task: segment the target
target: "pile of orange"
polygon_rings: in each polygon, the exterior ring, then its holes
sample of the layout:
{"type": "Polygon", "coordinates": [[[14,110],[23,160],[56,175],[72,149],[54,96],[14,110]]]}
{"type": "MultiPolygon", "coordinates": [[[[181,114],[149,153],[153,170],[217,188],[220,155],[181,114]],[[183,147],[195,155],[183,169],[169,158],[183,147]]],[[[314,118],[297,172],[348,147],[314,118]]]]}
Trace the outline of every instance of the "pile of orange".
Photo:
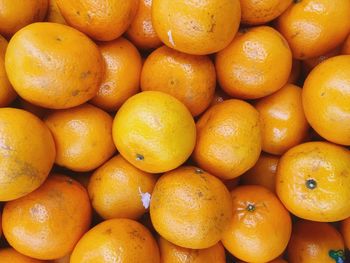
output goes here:
{"type": "Polygon", "coordinates": [[[7,263],[243,263],[345,263],[350,246],[350,0],[214,0],[208,1],[170,0],[0,0],[0,263],[7,263]]]}

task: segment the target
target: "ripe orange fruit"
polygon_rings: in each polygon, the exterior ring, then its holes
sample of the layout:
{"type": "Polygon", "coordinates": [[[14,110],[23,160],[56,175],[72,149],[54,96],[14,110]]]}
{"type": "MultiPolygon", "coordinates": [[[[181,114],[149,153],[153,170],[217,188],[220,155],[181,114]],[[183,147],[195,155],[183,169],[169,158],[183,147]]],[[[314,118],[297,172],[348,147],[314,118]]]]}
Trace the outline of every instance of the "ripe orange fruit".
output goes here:
{"type": "Polygon", "coordinates": [[[35,258],[48,260],[63,257],[71,251],[80,238],[88,229],[91,219],[91,209],[88,195],[86,189],[77,182],[68,177],[64,176],[51,175],[42,186],[35,191],[21,198],[6,203],[3,212],[3,229],[6,239],[10,244],[14,248],[25,255],[35,258]]]}
{"type": "Polygon", "coordinates": [[[287,83],[296,84],[297,84],[301,75],[301,61],[299,60],[293,59],[292,64],[292,68],[291,73],[287,82],[287,83]]]}
{"type": "Polygon", "coordinates": [[[218,81],[224,91],[233,97],[245,99],[254,99],[266,96],[276,91],[285,85],[291,72],[292,64],[292,55],[288,44],[280,33],[271,27],[263,26],[250,28],[240,32],[234,39],[228,47],[216,54],[216,66],[218,81]]]}
{"type": "Polygon", "coordinates": [[[350,55],[344,55],[331,58],[318,65],[308,76],[304,84],[304,87],[302,92],[303,106],[307,120],[316,132],[326,139],[337,144],[350,145],[350,110],[349,106],[350,94],[350,55]]]}
{"type": "Polygon", "coordinates": [[[264,187],[251,185],[238,187],[231,192],[233,203],[233,216],[228,229],[224,232],[222,240],[224,247],[237,258],[249,262],[267,262],[281,255],[287,246],[291,233],[292,225],[290,215],[275,195],[264,187]]]}
{"type": "Polygon", "coordinates": [[[70,254],[67,255],[61,258],[50,261],[50,263],[70,263],[70,254]]]}
{"type": "Polygon", "coordinates": [[[52,111],[45,119],[45,123],[51,131],[56,144],[57,153],[55,162],[59,165],[74,171],[80,171],[80,172],[93,170],[101,165],[113,155],[116,149],[113,143],[112,134],[112,117],[102,110],[89,104],[84,104],[76,107],[62,110],[52,111]]]}
{"type": "Polygon", "coordinates": [[[199,55],[214,53],[226,47],[233,39],[238,29],[241,16],[241,12],[239,0],[215,0],[202,2],[179,0],[174,1],[160,0],[153,0],[152,7],[152,20],[155,31],[164,44],[170,47],[182,52],[190,54],[199,55]]]}
{"type": "Polygon", "coordinates": [[[75,247],[71,256],[70,263],[84,263],[121,262],[132,262],[155,263],[160,263],[159,250],[156,242],[149,230],[139,223],[129,219],[110,219],[99,224],[86,233],[81,239],[75,247]]]}
{"type": "Polygon", "coordinates": [[[105,163],[94,172],[89,182],[88,189],[92,205],[97,212],[105,219],[118,218],[124,218],[137,219],[147,212],[149,205],[151,195],[156,181],[156,177],[140,170],[130,164],[120,155],[118,155],[105,163]]]}
{"type": "Polygon", "coordinates": [[[345,258],[344,243],[340,234],[334,227],[326,223],[313,222],[309,221],[299,221],[293,225],[293,230],[290,242],[288,246],[288,259],[289,263],[334,263],[345,262],[345,258]]]}
{"type": "Polygon", "coordinates": [[[103,60],[97,47],[87,36],[72,28],[64,25],[53,23],[44,22],[31,24],[18,31],[11,39],[8,46],[5,58],[5,65],[9,80],[19,95],[26,100],[32,103],[43,107],[56,109],[73,107],[83,103],[95,96],[101,80],[103,72],[103,60]]]}
{"type": "Polygon", "coordinates": [[[258,112],[249,103],[239,100],[231,99],[223,102],[212,107],[205,112],[197,122],[197,142],[193,154],[194,159],[199,166],[214,175],[222,179],[231,179],[240,176],[254,165],[258,159],[261,151],[261,131],[258,112]]]}
{"type": "Polygon", "coordinates": [[[232,203],[229,192],[225,186],[220,180],[198,168],[190,166],[184,166],[167,173],[160,177],[153,191],[150,208],[150,214],[153,225],[156,231],[164,238],[175,245],[187,248],[196,249],[201,249],[208,248],[214,245],[221,239],[223,232],[227,227],[232,215],[232,203]]]}
{"type": "Polygon", "coordinates": [[[282,154],[292,147],[297,145],[304,141],[308,134],[309,126],[304,113],[302,105],[302,89],[292,84],[288,84],[273,94],[263,98],[256,103],[255,107],[258,111],[260,115],[262,126],[262,150],[271,154],[281,155],[282,154]]]}
{"type": "Polygon", "coordinates": [[[242,175],[240,179],[240,183],[244,185],[259,185],[265,187],[271,191],[271,192],[275,192],[275,185],[276,185],[275,181],[278,162],[280,157],[278,156],[262,153],[256,163],[252,168],[242,175]]]}
{"type": "Polygon", "coordinates": [[[48,0],[34,0],[18,1],[0,0],[0,34],[9,38],[15,33],[22,28],[32,23],[42,21],[44,20],[48,7],[48,0]]]}
{"type": "Polygon", "coordinates": [[[209,105],[213,97],[216,85],[216,76],[214,64],[207,56],[198,56],[186,54],[172,49],[166,46],[163,46],[151,53],[147,58],[143,66],[141,76],[141,89],[145,91],[150,90],[165,92],[175,97],[185,104],[192,114],[194,116],[201,114],[209,105]]]}
{"type": "Polygon", "coordinates": [[[197,250],[185,248],[177,246],[166,240],[160,237],[158,242],[159,246],[161,259],[160,263],[221,263],[226,263],[225,256],[225,251],[223,246],[220,242],[211,247],[204,249],[197,250]]]}
{"type": "Polygon", "coordinates": [[[11,108],[0,108],[0,165],[1,169],[0,178],[0,200],[3,201],[13,200],[26,195],[40,186],[46,179],[53,165],[55,158],[55,143],[49,130],[42,121],[32,114],[22,110],[11,108]]]}
{"type": "Polygon", "coordinates": [[[147,50],[148,49],[156,48],[162,45],[161,41],[157,35],[153,27],[151,14],[152,0],[140,0],[138,9],[136,14],[131,24],[126,32],[126,35],[138,48],[147,50]]]}
{"type": "Polygon", "coordinates": [[[341,222],[341,228],[340,226],[341,233],[345,242],[346,247],[349,249],[350,249],[350,217],[341,222]]]}
{"type": "Polygon", "coordinates": [[[11,248],[3,248],[1,249],[0,250],[0,254],[1,262],[4,263],[44,263],[44,261],[36,259],[31,258],[24,255],[16,251],[15,249],[11,248]]]}
{"type": "Polygon", "coordinates": [[[288,7],[294,0],[266,0],[262,1],[250,0],[240,0],[242,13],[241,23],[245,24],[254,25],[264,24],[271,21],[281,15],[288,7]]]}
{"type": "Polygon", "coordinates": [[[294,1],[289,7],[277,20],[277,28],[287,40],[290,45],[294,58],[299,59],[306,59],[319,56],[328,52],[335,48],[342,43],[350,32],[350,21],[348,18],[350,11],[350,2],[347,0],[303,0],[299,1],[294,1]]]}
{"type": "Polygon", "coordinates": [[[113,124],[113,139],[118,150],[123,157],[133,165],[141,170],[152,173],[159,173],[171,170],[179,166],[187,160],[194,148],[196,137],[196,130],[194,121],[188,109],[179,101],[175,98],[167,94],[156,91],[145,91],[133,96],[126,101],[119,110],[115,117],[113,124]]]}
{"type": "Polygon", "coordinates": [[[49,0],[49,5],[46,18],[46,21],[50,22],[63,24],[67,24],[67,23],[63,17],[59,9],[57,4],[57,0],[49,0]]]}
{"type": "Polygon", "coordinates": [[[93,0],[77,0],[73,1],[69,0],[56,0],[58,6],[64,18],[68,24],[91,37],[94,39],[104,41],[109,41],[117,38],[125,32],[131,23],[137,11],[139,2],[138,0],[130,0],[126,1],[120,0],[105,0],[97,2],[93,0]]]}
{"type": "Polygon", "coordinates": [[[276,177],[276,191],[280,199],[289,211],[301,218],[316,221],[327,222],[338,221],[350,217],[350,187],[350,175],[350,151],[342,147],[326,142],[309,142],[294,147],[285,153],[279,161],[276,177]]]}

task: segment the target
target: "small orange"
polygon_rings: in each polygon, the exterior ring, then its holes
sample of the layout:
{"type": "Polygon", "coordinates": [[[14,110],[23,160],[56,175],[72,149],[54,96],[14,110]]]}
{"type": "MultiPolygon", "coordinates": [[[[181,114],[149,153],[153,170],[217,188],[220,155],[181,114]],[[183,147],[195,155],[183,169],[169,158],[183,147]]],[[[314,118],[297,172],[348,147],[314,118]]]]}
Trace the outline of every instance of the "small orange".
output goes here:
{"type": "Polygon", "coordinates": [[[328,52],[335,48],[342,43],[350,32],[350,20],[348,19],[350,11],[350,1],[346,0],[299,0],[293,2],[289,7],[277,20],[277,29],[282,33],[289,43],[295,59],[306,59],[319,56],[328,52]]]}
{"type": "Polygon", "coordinates": [[[228,229],[224,233],[222,240],[224,247],[237,258],[249,262],[267,262],[274,259],[282,254],[286,247],[290,238],[292,225],[289,213],[275,195],[264,187],[251,185],[238,187],[231,192],[233,203],[233,216],[228,229]]]}
{"type": "Polygon", "coordinates": [[[342,46],[341,53],[342,54],[346,55],[350,55],[350,33],[349,35],[346,39],[342,46]]]}
{"type": "Polygon", "coordinates": [[[95,169],[109,159],[114,153],[116,149],[113,143],[112,134],[112,117],[102,110],[89,104],[84,104],[73,108],[62,110],[56,110],[51,113],[45,118],[45,122],[51,131],[56,144],[57,153],[55,162],[59,165],[74,171],[89,171],[95,169]]]}
{"type": "Polygon", "coordinates": [[[195,55],[203,55],[217,52],[227,46],[233,39],[238,29],[241,16],[241,12],[239,0],[224,0],[196,1],[176,0],[172,1],[164,0],[153,0],[152,7],[152,20],[155,31],[164,44],[170,47],[182,52],[195,55]]]}
{"type": "Polygon", "coordinates": [[[158,242],[159,246],[161,259],[161,263],[226,263],[225,255],[225,251],[223,246],[220,242],[211,247],[204,249],[197,250],[180,247],[173,244],[165,239],[160,237],[158,242]]]}
{"type": "Polygon", "coordinates": [[[96,45],[87,37],[82,33],[68,26],[54,23],[43,22],[31,24],[23,28],[12,37],[7,48],[5,59],[5,65],[9,80],[18,94],[26,100],[32,103],[43,107],[56,109],[73,107],[83,103],[95,96],[99,86],[103,73],[103,62],[102,57],[96,45]]]}
{"type": "Polygon", "coordinates": [[[81,237],[88,229],[91,219],[91,209],[88,195],[86,189],[77,182],[68,177],[64,176],[51,175],[42,186],[35,191],[21,198],[6,203],[3,212],[3,229],[6,239],[10,244],[14,248],[25,255],[35,258],[48,260],[62,257],[70,252],[81,237]]]}
{"type": "Polygon", "coordinates": [[[36,259],[31,258],[24,255],[16,251],[15,249],[11,248],[4,248],[0,249],[0,255],[1,263],[44,263],[44,261],[36,259]]]}
{"type": "Polygon", "coordinates": [[[0,201],[6,201],[16,199],[26,195],[39,187],[46,179],[53,165],[56,154],[54,140],[49,130],[42,121],[32,114],[23,110],[11,108],[0,108],[0,165],[1,169],[0,178],[0,201]]]}
{"type": "Polygon", "coordinates": [[[341,233],[345,242],[346,247],[350,250],[350,217],[341,222],[341,226],[340,227],[341,233]]]}
{"type": "Polygon", "coordinates": [[[285,85],[290,75],[292,67],[292,55],[288,44],[281,34],[271,27],[265,26],[261,26],[243,30],[237,35],[228,47],[216,54],[216,67],[219,84],[226,93],[236,98],[249,99],[254,99],[266,96],[276,91],[285,85]]]}
{"type": "Polygon", "coordinates": [[[145,91],[133,96],[126,101],[119,110],[116,115],[113,124],[113,138],[116,146],[121,155],[128,161],[136,167],[144,171],[152,173],[159,173],[171,170],[179,166],[185,162],[191,154],[194,148],[196,137],[196,130],[194,121],[188,109],[177,99],[167,94],[156,91],[145,91]]]}
{"type": "Polygon", "coordinates": [[[214,245],[221,239],[223,232],[227,227],[232,215],[232,203],[229,192],[225,186],[220,180],[198,168],[190,166],[184,166],[167,173],[160,177],[153,191],[150,208],[150,214],[153,225],[156,231],[164,238],[175,245],[187,248],[196,249],[201,249],[208,248],[214,245]]]}
{"type": "Polygon", "coordinates": [[[197,123],[197,142],[193,154],[194,159],[199,166],[214,175],[222,179],[232,179],[241,175],[255,165],[259,157],[261,150],[261,130],[259,118],[259,113],[248,103],[240,100],[230,99],[209,108],[201,117],[197,123]]]}
{"type": "Polygon", "coordinates": [[[126,1],[122,0],[104,0],[100,1],[90,0],[56,0],[58,6],[64,18],[68,24],[91,37],[96,40],[107,41],[114,40],[123,34],[128,28],[137,12],[139,1],[137,0],[130,0],[126,1]]]}
{"type": "Polygon", "coordinates": [[[338,263],[345,262],[345,258],[344,243],[340,234],[334,227],[327,223],[314,222],[301,220],[293,225],[293,230],[290,242],[288,246],[288,259],[289,263],[338,263]]]}
{"type": "Polygon", "coordinates": [[[156,177],[140,170],[130,164],[120,155],[118,155],[105,163],[94,172],[89,182],[88,189],[92,204],[95,210],[105,219],[118,218],[124,218],[137,219],[147,212],[149,205],[151,195],[156,181],[156,177]]]}
{"type": "Polygon", "coordinates": [[[282,154],[292,147],[297,145],[304,141],[308,134],[309,126],[304,113],[302,105],[301,88],[292,84],[288,84],[273,94],[263,98],[256,103],[255,107],[258,111],[260,115],[262,126],[262,150],[271,154],[281,155],[282,154]]]}
{"type": "Polygon", "coordinates": [[[156,48],[162,45],[162,43],[155,31],[152,23],[151,12],[152,0],[139,0],[139,7],[137,12],[130,26],[126,32],[126,35],[138,48],[147,50],[148,49],[156,48]]]}
{"type": "Polygon", "coordinates": [[[49,0],[49,5],[46,18],[46,21],[50,22],[63,24],[67,24],[60,11],[57,4],[56,0],[49,0]]]}
{"type": "Polygon", "coordinates": [[[296,84],[297,84],[301,75],[301,61],[299,60],[293,59],[292,64],[292,68],[291,73],[287,82],[287,83],[296,84]]]}
{"type": "Polygon", "coordinates": [[[240,183],[244,185],[260,185],[268,189],[273,192],[275,192],[275,184],[276,186],[275,180],[278,162],[280,157],[278,156],[262,153],[254,166],[244,174],[240,177],[240,183]]]}
{"type": "Polygon", "coordinates": [[[329,141],[339,144],[350,145],[350,109],[349,105],[350,97],[350,55],[343,55],[328,59],[312,70],[305,81],[302,93],[303,106],[307,120],[316,132],[329,141]]]}
{"type": "Polygon", "coordinates": [[[186,54],[172,49],[166,46],[163,46],[151,53],[147,58],[143,66],[141,76],[141,89],[145,91],[150,90],[154,90],[167,93],[175,97],[185,104],[192,114],[194,116],[201,114],[209,105],[213,97],[216,85],[216,76],[214,64],[207,56],[198,56],[186,54]]]}
{"type": "Polygon", "coordinates": [[[350,216],[350,187],[350,151],[342,147],[326,142],[309,142],[294,147],[285,153],[279,161],[276,176],[276,191],[280,199],[290,212],[301,218],[316,221],[329,222],[342,220],[350,216]]]}
{"type": "Polygon", "coordinates": [[[99,224],[86,233],[81,239],[75,247],[71,256],[70,263],[94,263],[117,262],[129,263],[133,262],[152,263],[160,263],[159,249],[155,240],[149,231],[144,226],[137,222],[129,219],[110,219],[99,224]]]}
{"type": "Polygon", "coordinates": [[[9,38],[19,30],[23,27],[35,22],[43,21],[46,15],[48,7],[48,0],[30,0],[22,1],[0,0],[0,34],[9,38]]]}
{"type": "Polygon", "coordinates": [[[140,79],[142,64],[141,57],[134,45],[124,38],[120,38],[109,42],[102,42],[98,44],[100,50],[105,63],[105,73],[96,96],[90,101],[95,105],[107,111],[115,111],[130,97],[139,91],[140,79]]]}

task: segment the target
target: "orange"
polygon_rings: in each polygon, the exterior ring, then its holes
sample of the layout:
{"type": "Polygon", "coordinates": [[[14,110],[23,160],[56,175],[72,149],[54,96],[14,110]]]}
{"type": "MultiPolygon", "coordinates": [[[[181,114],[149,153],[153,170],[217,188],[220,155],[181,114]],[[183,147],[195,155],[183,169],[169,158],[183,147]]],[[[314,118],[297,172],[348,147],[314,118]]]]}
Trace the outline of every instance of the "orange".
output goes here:
{"type": "Polygon", "coordinates": [[[49,130],[42,121],[32,114],[22,110],[11,108],[0,108],[0,165],[1,169],[0,178],[0,201],[6,201],[16,199],[28,194],[40,186],[46,179],[54,163],[56,153],[54,141],[49,130]]]}
{"type": "Polygon", "coordinates": [[[163,238],[160,237],[158,242],[160,251],[161,259],[160,263],[221,263],[226,263],[225,256],[225,252],[224,248],[221,243],[218,243],[213,246],[206,249],[197,250],[180,247],[173,244],[163,238]]]}
{"type": "Polygon", "coordinates": [[[294,147],[284,154],[279,161],[276,177],[276,191],[280,199],[289,211],[301,218],[316,221],[327,222],[338,221],[350,217],[350,187],[350,175],[350,151],[342,147],[326,142],[309,142],[294,147]]]}
{"type": "Polygon", "coordinates": [[[179,166],[186,161],[191,154],[194,148],[196,137],[196,130],[194,121],[188,109],[177,99],[167,94],[156,91],[145,91],[133,96],[126,101],[119,110],[115,117],[113,124],[113,139],[118,150],[123,157],[133,165],[141,170],[152,173],[159,173],[171,170],[179,166]]]}
{"type": "Polygon", "coordinates": [[[240,0],[242,13],[241,23],[245,24],[254,25],[264,24],[276,18],[282,14],[294,0],[266,0],[262,1],[250,0],[240,0]]]}
{"type": "Polygon", "coordinates": [[[5,58],[5,65],[9,80],[19,95],[26,100],[32,103],[43,107],[56,109],[73,107],[83,103],[95,96],[101,80],[103,72],[103,62],[102,57],[97,47],[88,37],[76,30],[68,26],[54,23],[43,22],[29,25],[17,32],[11,39],[8,46],[5,58]]]}
{"type": "Polygon", "coordinates": [[[46,21],[50,22],[63,24],[67,24],[60,11],[57,4],[57,0],[49,0],[49,5],[47,14],[46,19],[46,21]]]}
{"type": "Polygon", "coordinates": [[[319,56],[330,51],[342,43],[350,31],[350,20],[348,19],[350,11],[350,2],[347,0],[299,0],[293,2],[289,7],[277,20],[277,28],[287,40],[290,45],[294,58],[299,59],[306,59],[319,56]]]}
{"type": "Polygon", "coordinates": [[[176,0],[172,1],[164,0],[153,0],[152,7],[152,20],[155,31],[164,44],[172,48],[185,53],[197,55],[203,55],[217,52],[227,46],[233,39],[238,29],[241,16],[241,12],[239,0],[222,0],[200,1],[194,1],[176,0]]]}
{"type": "Polygon", "coordinates": [[[297,84],[301,75],[301,61],[299,60],[293,59],[292,64],[292,68],[291,73],[287,82],[287,83],[296,84],[297,84]]]}
{"type": "Polygon", "coordinates": [[[110,219],[99,224],[86,233],[78,243],[72,253],[70,263],[94,263],[117,262],[129,262],[156,263],[160,263],[159,250],[156,241],[148,230],[144,226],[137,222],[129,219],[110,219]]]}
{"type": "Polygon", "coordinates": [[[308,76],[304,84],[302,95],[303,102],[303,106],[307,120],[316,132],[329,141],[339,144],[350,145],[350,109],[349,105],[350,95],[350,55],[344,55],[331,58],[318,65],[308,76]]]}
{"type": "Polygon", "coordinates": [[[156,181],[156,177],[140,170],[130,164],[120,155],[112,158],[94,172],[89,182],[88,189],[93,208],[105,219],[118,218],[124,218],[137,219],[147,212],[149,205],[151,195],[156,181]]]}
{"type": "Polygon", "coordinates": [[[147,50],[148,49],[156,48],[162,45],[162,43],[155,31],[152,23],[151,10],[152,4],[152,0],[140,0],[138,10],[130,26],[126,32],[126,35],[138,48],[147,50]]]}
{"type": "Polygon", "coordinates": [[[54,111],[45,118],[45,122],[51,131],[53,135],[56,145],[57,153],[55,162],[59,165],[74,171],[89,171],[95,169],[109,159],[115,153],[115,147],[112,138],[112,117],[102,110],[89,104],[84,104],[73,108],[54,111]]]}
{"type": "Polygon", "coordinates": [[[299,221],[294,224],[291,239],[288,248],[288,259],[289,263],[334,263],[345,262],[345,258],[344,243],[340,234],[334,227],[326,223],[313,222],[309,221],[299,221]]]}
{"type": "Polygon", "coordinates": [[[98,46],[105,62],[105,73],[96,96],[90,101],[95,105],[107,111],[115,111],[130,97],[139,91],[140,77],[142,65],[141,57],[138,51],[134,46],[134,45],[124,38],[120,38],[114,41],[98,43],[98,46]]]}
{"type": "Polygon", "coordinates": [[[341,53],[341,54],[350,55],[350,34],[346,39],[342,46],[341,53]]]}
{"type": "Polygon", "coordinates": [[[6,239],[10,244],[14,248],[25,255],[35,258],[48,260],[63,257],[71,251],[80,238],[88,229],[91,219],[91,209],[87,192],[85,188],[71,178],[64,176],[51,175],[40,188],[24,197],[6,203],[3,212],[3,229],[6,239]]]}
{"type": "Polygon", "coordinates": [[[139,0],[130,0],[126,1],[122,0],[104,0],[100,1],[88,0],[56,0],[58,6],[64,18],[68,24],[96,40],[107,41],[114,40],[123,34],[128,28],[137,12],[139,0]]]}
{"type": "Polygon", "coordinates": [[[244,185],[260,185],[268,189],[273,192],[275,192],[275,180],[278,162],[280,157],[264,153],[262,153],[254,166],[244,174],[241,176],[240,183],[244,185]]]}
{"type": "Polygon", "coordinates": [[[53,260],[49,263],[70,263],[70,254],[67,255],[58,259],[53,260]]]}
{"type": "Polygon", "coordinates": [[[344,239],[346,247],[349,249],[350,249],[350,217],[341,222],[341,228],[340,226],[341,233],[344,239]]]}
{"type": "Polygon", "coordinates": [[[251,185],[238,187],[231,192],[233,203],[233,216],[228,229],[224,233],[222,240],[224,247],[237,258],[249,262],[267,262],[281,255],[287,246],[291,233],[292,224],[289,213],[275,195],[264,187],[251,185]]]}
{"type": "Polygon", "coordinates": [[[4,248],[0,249],[0,254],[1,262],[4,263],[44,263],[44,261],[36,259],[31,258],[24,255],[18,252],[12,248],[4,248]]]}
{"type": "Polygon", "coordinates": [[[160,177],[153,191],[150,208],[150,214],[153,225],[156,231],[164,238],[175,245],[187,248],[196,249],[202,249],[212,247],[221,239],[223,232],[227,227],[232,215],[232,203],[229,192],[223,183],[215,177],[198,168],[190,166],[184,166],[167,173],[160,177]]]}
{"type": "Polygon", "coordinates": [[[271,154],[281,155],[282,154],[292,147],[297,145],[304,141],[308,134],[309,126],[304,113],[302,103],[302,89],[292,84],[288,84],[273,94],[263,98],[256,103],[255,107],[258,111],[260,115],[262,126],[262,150],[271,154]]]}
{"type": "Polygon", "coordinates": [[[292,55],[288,44],[281,34],[273,28],[266,26],[260,26],[242,30],[227,47],[216,55],[216,66],[218,81],[224,91],[233,97],[245,99],[254,99],[266,96],[276,91],[286,84],[292,69],[292,55]]]}
{"type": "Polygon", "coordinates": [[[29,24],[36,22],[43,21],[46,15],[48,7],[48,0],[34,0],[18,1],[0,0],[0,34],[9,38],[19,30],[29,24]]]}
{"type": "Polygon", "coordinates": [[[199,166],[214,175],[222,179],[232,179],[241,175],[255,165],[259,157],[261,150],[261,130],[258,112],[248,103],[240,100],[230,99],[209,108],[201,117],[197,123],[197,142],[193,154],[194,159],[199,166]]]}
{"type": "Polygon", "coordinates": [[[186,54],[172,49],[166,46],[163,46],[151,53],[147,58],[143,66],[141,76],[141,89],[145,91],[150,90],[154,90],[167,93],[175,97],[185,104],[192,114],[194,116],[201,114],[209,105],[213,97],[216,85],[216,76],[214,64],[207,56],[198,56],[186,54]]]}

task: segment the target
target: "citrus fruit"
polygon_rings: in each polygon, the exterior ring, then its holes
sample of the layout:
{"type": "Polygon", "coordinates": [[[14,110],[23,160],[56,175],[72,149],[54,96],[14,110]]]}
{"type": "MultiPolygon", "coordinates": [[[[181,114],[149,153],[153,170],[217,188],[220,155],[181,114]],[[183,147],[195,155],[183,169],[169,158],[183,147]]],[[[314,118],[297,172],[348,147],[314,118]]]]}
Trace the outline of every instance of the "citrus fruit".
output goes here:
{"type": "Polygon", "coordinates": [[[57,0],[49,0],[49,5],[46,18],[46,21],[50,22],[63,24],[67,24],[60,11],[57,4],[57,0]]]}
{"type": "Polygon", "coordinates": [[[4,263],[44,263],[44,261],[36,259],[31,258],[24,255],[18,252],[12,248],[4,248],[0,249],[0,254],[1,262],[4,263]]]}

